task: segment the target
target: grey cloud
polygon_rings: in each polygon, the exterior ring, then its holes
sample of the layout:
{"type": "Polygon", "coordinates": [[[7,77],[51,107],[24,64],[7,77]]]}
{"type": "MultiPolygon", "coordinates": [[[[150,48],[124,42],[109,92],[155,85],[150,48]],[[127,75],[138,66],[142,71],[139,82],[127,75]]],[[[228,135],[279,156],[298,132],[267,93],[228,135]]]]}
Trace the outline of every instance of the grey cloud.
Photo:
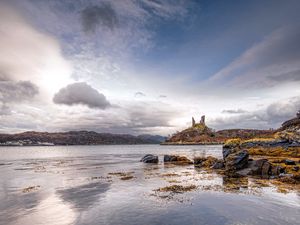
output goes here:
{"type": "Polygon", "coordinates": [[[147,95],[142,92],[136,92],[134,96],[137,97],[145,97],[147,95]]]}
{"type": "Polygon", "coordinates": [[[78,83],[74,83],[69,85],[64,88],[60,89],[58,93],[55,94],[53,98],[53,102],[57,104],[73,105],[80,104],[85,105],[91,108],[97,108],[104,109],[110,106],[110,103],[109,103],[104,95],[100,93],[95,89],[86,83],[84,82],[80,82],[78,83]]]}
{"type": "Polygon", "coordinates": [[[94,32],[99,25],[106,27],[112,30],[118,25],[118,19],[117,15],[115,11],[109,3],[102,3],[101,5],[97,6],[98,5],[86,7],[85,9],[81,11],[81,17],[83,28],[85,32],[94,32]]]}
{"type": "Polygon", "coordinates": [[[167,98],[167,96],[165,95],[159,95],[159,98],[167,98]]]}
{"type": "Polygon", "coordinates": [[[18,102],[24,101],[32,98],[39,93],[39,90],[37,86],[29,81],[12,81],[9,80],[5,81],[0,81],[0,101],[5,103],[18,102]]]}
{"type": "Polygon", "coordinates": [[[267,106],[265,109],[248,112],[224,118],[225,117],[220,117],[209,121],[210,125],[217,129],[236,128],[248,128],[263,129],[276,128],[280,127],[283,122],[291,118],[295,117],[296,113],[300,110],[300,96],[298,96],[281,101],[275,102],[267,106]]]}
{"type": "Polygon", "coordinates": [[[222,113],[235,114],[242,114],[248,112],[242,109],[230,109],[228,110],[223,110],[222,113]]]}
{"type": "Polygon", "coordinates": [[[288,82],[300,81],[300,47],[299,43],[300,35],[300,30],[298,25],[291,25],[291,26],[278,29],[273,32],[260,42],[261,43],[256,44],[247,50],[239,57],[227,66],[213,76],[210,80],[214,82],[219,81],[231,86],[238,87],[259,88],[270,87],[282,84],[288,82]]]}

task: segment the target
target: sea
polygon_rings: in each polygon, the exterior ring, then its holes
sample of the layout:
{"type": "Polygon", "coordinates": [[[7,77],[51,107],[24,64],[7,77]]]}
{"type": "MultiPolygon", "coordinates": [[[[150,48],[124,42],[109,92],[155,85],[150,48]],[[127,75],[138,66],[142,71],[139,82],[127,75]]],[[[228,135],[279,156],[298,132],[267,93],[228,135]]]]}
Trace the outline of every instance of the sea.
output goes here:
{"type": "Polygon", "coordinates": [[[182,225],[186,224],[215,225],[300,225],[300,197],[299,192],[291,190],[283,190],[272,184],[268,185],[249,178],[241,180],[229,180],[221,174],[196,168],[192,165],[176,165],[163,163],[163,155],[168,154],[184,155],[192,159],[199,156],[205,157],[210,156],[222,158],[222,146],[214,145],[169,146],[153,145],[98,145],[96,146],[54,146],[0,147],[0,225],[7,225],[144,225],[182,225]],[[139,161],[146,154],[154,154],[159,156],[159,164],[146,164],[139,161]],[[182,187],[194,187],[183,191],[168,191],[167,187],[182,187]]]}

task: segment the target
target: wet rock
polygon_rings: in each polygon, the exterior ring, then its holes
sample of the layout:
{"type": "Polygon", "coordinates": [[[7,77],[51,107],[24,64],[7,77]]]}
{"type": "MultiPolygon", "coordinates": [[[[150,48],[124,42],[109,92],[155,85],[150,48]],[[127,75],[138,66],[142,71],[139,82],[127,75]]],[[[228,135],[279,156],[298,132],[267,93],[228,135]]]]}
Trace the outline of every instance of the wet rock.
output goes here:
{"type": "Polygon", "coordinates": [[[234,171],[242,169],[246,167],[248,163],[249,154],[248,153],[246,150],[242,150],[228,155],[225,159],[225,169],[229,171],[234,171]]]}
{"type": "Polygon", "coordinates": [[[140,161],[146,163],[158,163],[158,156],[150,154],[148,154],[144,156],[140,161]]]}
{"type": "Polygon", "coordinates": [[[210,168],[215,169],[223,169],[225,166],[223,161],[219,161],[215,163],[214,163],[212,167],[210,168]]]}
{"type": "Polygon", "coordinates": [[[260,160],[256,160],[248,162],[248,166],[247,168],[243,170],[238,172],[240,174],[245,176],[248,175],[252,175],[259,176],[263,178],[269,178],[270,176],[275,177],[280,176],[278,175],[284,172],[284,169],[281,167],[280,166],[271,164],[267,159],[258,159],[260,160]]]}
{"type": "Polygon", "coordinates": [[[201,167],[210,168],[215,164],[218,162],[222,162],[223,164],[223,161],[217,159],[217,158],[210,156],[206,157],[195,157],[194,160],[194,166],[197,167],[201,167]]]}
{"type": "Polygon", "coordinates": [[[261,174],[262,178],[269,178],[269,174],[270,176],[269,172],[271,168],[271,164],[267,161],[265,162],[264,162],[261,168],[261,174]]]}
{"type": "Polygon", "coordinates": [[[179,164],[193,164],[193,162],[191,160],[184,156],[170,155],[164,155],[164,162],[167,162],[179,164]]]}
{"type": "Polygon", "coordinates": [[[297,172],[298,170],[299,172],[299,166],[295,166],[294,168],[293,166],[293,171],[297,172]]]}
{"type": "Polygon", "coordinates": [[[296,165],[296,162],[292,160],[288,159],[285,159],[284,162],[286,165],[296,165]]]}
{"type": "Polygon", "coordinates": [[[223,147],[222,151],[223,159],[225,160],[227,156],[233,152],[233,149],[225,147],[223,147]]]}

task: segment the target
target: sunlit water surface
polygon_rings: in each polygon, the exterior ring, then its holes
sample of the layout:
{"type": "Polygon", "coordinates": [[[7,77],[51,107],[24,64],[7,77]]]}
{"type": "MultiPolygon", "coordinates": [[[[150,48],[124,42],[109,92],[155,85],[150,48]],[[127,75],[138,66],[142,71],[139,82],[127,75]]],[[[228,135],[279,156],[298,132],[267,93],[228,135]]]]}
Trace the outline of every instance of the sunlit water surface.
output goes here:
{"type": "Polygon", "coordinates": [[[142,156],[149,153],[158,154],[162,162],[163,154],[178,154],[190,157],[212,155],[221,158],[221,146],[170,146],[148,145],[115,145],[111,146],[64,146],[42,147],[0,147],[0,224],[7,225],[38,225],[93,224],[97,225],[106,224],[121,225],[140,224],[208,224],[212,225],[243,224],[257,224],[262,225],[281,224],[300,224],[300,200],[299,193],[294,192],[284,193],[277,192],[276,188],[268,187],[255,189],[251,188],[251,180],[234,192],[221,189],[227,183],[222,176],[196,169],[192,165],[184,166],[175,166],[165,165],[161,162],[156,165],[143,164],[139,161],[142,156]],[[197,189],[189,192],[175,194],[159,193],[155,189],[175,184],[186,185],[196,184],[197,189]],[[132,178],[122,180],[122,175],[117,174],[121,172],[132,178]]]}

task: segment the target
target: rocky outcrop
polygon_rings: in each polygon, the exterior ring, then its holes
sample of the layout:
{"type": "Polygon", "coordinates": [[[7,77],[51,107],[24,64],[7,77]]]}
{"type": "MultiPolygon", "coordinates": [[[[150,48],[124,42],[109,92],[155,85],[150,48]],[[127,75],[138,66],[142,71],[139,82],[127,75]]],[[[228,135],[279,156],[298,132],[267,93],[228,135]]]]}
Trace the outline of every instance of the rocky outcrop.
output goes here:
{"type": "Polygon", "coordinates": [[[144,156],[140,161],[146,163],[158,163],[159,159],[158,161],[158,156],[150,154],[148,154],[144,156]]]}
{"type": "Polygon", "coordinates": [[[255,160],[251,161],[248,163],[248,167],[244,169],[237,172],[240,175],[245,176],[249,175],[256,176],[267,179],[271,177],[277,177],[281,174],[285,172],[283,168],[277,165],[275,165],[271,163],[266,159],[258,159],[260,160],[255,160]]]}
{"type": "Polygon", "coordinates": [[[228,157],[224,158],[225,170],[233,172],[244,168],[248,165],[249,153],[245,150],[239,150],[241,151],[236,151],[226,156],[228,157]]]}

